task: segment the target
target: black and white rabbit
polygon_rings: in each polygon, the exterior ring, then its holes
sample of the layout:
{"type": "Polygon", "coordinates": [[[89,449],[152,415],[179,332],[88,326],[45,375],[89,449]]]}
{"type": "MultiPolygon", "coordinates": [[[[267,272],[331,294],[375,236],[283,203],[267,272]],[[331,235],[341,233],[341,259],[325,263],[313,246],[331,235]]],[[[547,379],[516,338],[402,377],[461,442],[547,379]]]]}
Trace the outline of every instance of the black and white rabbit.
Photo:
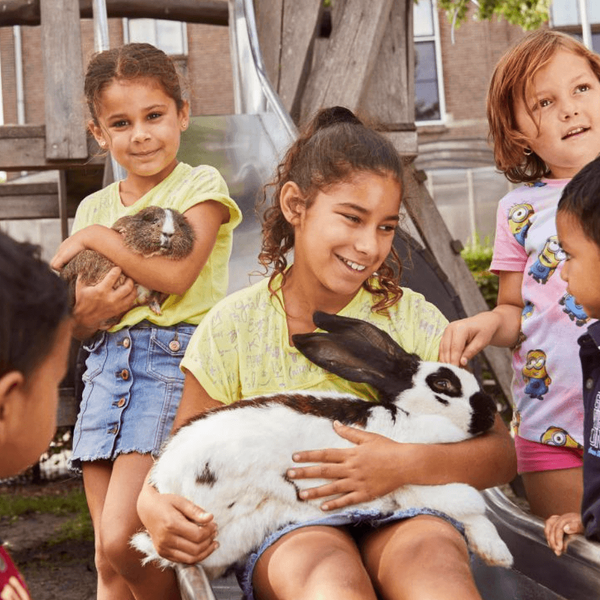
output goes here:
{"type": "MultiPolygon", "coordinates": [[[[127,247],[144,257],[163,255],[175,260],[187,257],[192,252],[195,236],[194,231],[183,214],[173,209],[166,209],[156,206],[149,206],[135,214],[122,217],[115,222],[112,228],[121,234],[127,247]]],[[[79,253],[62,268],[60,275],[69,283],[69,294],[72,306],[75,302],[75,292],[77,277],[86,285],[94,285],[102,280],[115,264],[99,252],[87,249],[79,253]]],[[[137,301],[139,305],[148,305],[153,312],[160,315],[162,302],[167,298],[168,294],[150,290],[137,283],[137,301]]],[[[123,284],[126,275],[122,275],[115,284],[115,288],[123,284]]],[[[113,325],[120,320],[116,317],[110,321],[113,325]]]]}
{"type": "MultiPolygon", "coordinates": [[[[271,533],[290,523],[322,518],[321,499],[310,501],[299,500],[299,491],[323,483],[319,480],[290,480],[285,474],[293,465],[291,458],[294,452],[310,449],[345,447],[352,445],[336,434],[331,426],[334,420],[391,438],[399,442],[428,443],[457,442],[487,431],[494,422],[496,407],[491,398],[482,392],[474,376],[466,371],[447,364],[421,361],[416,355],[407,353],[386,333],[363,321],[315,312],[314,323],[325,332],[293,335],[294,346],[314,363],[348,380],[372,384],[380,393],[380,404],[367,402],[355,397],[330,393],[289,392],[254,398],[211,410],[197,417],[181,428],[166,444],[151,471],[150,480],[159,492],[184,496],[213,515],[219,529],[219,548],[201,563],[210,580],[218,577],[231,565],[243,559],[271,533]]],[[[355,509],[368,508],[387,514],[399,509],[426,508],[442,512],[463,524],[470,549],[490,564],[504,566],[512,565],[512,556],[491,522],[486,518],[484,501],[477,490],[465,483],[431,486],[407,485],[385,496],[350,508],[355,509]]],[[[174,565],[158,556],[147,533],[141,532],[132,537],[132,545],[147,557],[144,562],[155,560],[163,567],[174,565]]]]}

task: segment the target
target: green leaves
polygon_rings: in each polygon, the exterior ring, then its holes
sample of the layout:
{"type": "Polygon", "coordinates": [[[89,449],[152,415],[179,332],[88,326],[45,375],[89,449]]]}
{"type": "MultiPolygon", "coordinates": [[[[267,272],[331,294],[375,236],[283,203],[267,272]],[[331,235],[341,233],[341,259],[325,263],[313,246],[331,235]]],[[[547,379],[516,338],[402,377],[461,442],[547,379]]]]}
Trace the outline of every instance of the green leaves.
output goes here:
{"type": "Polygon", "coordinates": [[[468,11],[472,3],[476,8],[474,15],[476,20],[491,20],[494,16],[505,20],[514,25],[518,25],[525,30],[534,30],[538,28],[549,20],[549,8],[552,0],[479,0],[475,1],[469,0],[438,0],[438,6],[446,12],[450,21],[457,27],[466,20],[468,11]]]}

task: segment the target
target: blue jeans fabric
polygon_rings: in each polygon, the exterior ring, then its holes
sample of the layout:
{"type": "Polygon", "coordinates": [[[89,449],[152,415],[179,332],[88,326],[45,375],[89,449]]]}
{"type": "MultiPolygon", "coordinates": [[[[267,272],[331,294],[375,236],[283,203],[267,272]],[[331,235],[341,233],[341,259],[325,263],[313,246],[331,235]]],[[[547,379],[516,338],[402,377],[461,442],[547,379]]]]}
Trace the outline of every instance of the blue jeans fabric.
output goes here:
{"type": "Polygon", "coordinates": [[[135,452],[157,456],[162,445],[170,433],[182,393],[184,376],[179,367],[195,326],[186,323],[167,328],[157,327],[145,321],[114,333],[99,332],[83,347],[89,352],[83,377],[84,391],[74,432],[71,468],[80,470],[82,462],[104,459],[113,460],[120,454],[135,452]]]}

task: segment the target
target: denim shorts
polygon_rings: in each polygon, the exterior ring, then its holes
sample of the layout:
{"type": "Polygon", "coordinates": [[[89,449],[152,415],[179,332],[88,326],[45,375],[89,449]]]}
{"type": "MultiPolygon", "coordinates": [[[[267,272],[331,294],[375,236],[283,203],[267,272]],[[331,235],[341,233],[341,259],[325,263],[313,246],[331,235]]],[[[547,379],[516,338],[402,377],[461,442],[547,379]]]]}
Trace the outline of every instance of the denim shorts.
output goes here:
{"type": "Polygon", "coordinates": [[[119,455],[133,452],[157,456],[163,443],[170,433],[182,393],[184,376],[179,366],[196,325],[180,324],[170,327],[157,327],[145,321],[134,326],[125,328],[115,333],[99,332],[83,346],[89,353],[83,378],[84,388],[78,416],[74,431],[71,469],[80,470],[82,462],[105,459],[113,460],[119,455]]]}
{"type": "MultiPolygon", "coordinates": [[[[425,508],[412,508],[384,514],[372,509],[354,509],[350,508],[340,513],[327,515],[318,519],[305,522],[289,524],[269,535],[256,550],[249,555],[246,560],[234,566],[233,570],[243,593],[242,600],[255,600],[252,582],[255,568],[259,559],[266,550],[286,534],[300,528],[310,526],[348,527],[348,531],[357,542],[367,531],[420,515],[431,515],[442,519],[453,525],[466,541],[464,525],[442,512],[425,508]]],[[[470,558],[474,559],[472,554],[469,550],[470,558]]]]}

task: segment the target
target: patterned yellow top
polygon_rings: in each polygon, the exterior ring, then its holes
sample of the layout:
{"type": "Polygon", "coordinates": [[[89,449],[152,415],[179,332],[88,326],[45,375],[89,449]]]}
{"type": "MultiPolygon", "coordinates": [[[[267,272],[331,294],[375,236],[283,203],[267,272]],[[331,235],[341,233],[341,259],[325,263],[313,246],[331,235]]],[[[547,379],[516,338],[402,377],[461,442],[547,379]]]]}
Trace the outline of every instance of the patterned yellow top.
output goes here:
{"type": "Polygon", "coordinates": [[[131,206],[123,206],[119,194],[119,183],[115,182],[84,199],[78,207],[72,231],[73,233],[91,224],[98,224],[110,227],[122,216],[134,214],[151,205],[175,209],[183,213],[195,205],[208,200],[220,202],[229,208],[230,220],[220,227],[214,249],[196,281],[182,296],[170,295],[161,306],[163,315],[157,315],[146,306],[136,307],[126,313],[119,323],[110,330],[114,331],[147,320],[159,326],[167,327],[181,322],[198,324],[212,306],[225,297],[228,284],[228,266],[232,245],[232,231],[243,219],[238,205],[230,198],[226,182],[215,168],[208,166],[192,167],[184,163],[179,163],[171,174],[131,206]]]}
{"type": "MultiPolygon", "coordinates": [[[[366,384],[349,382],[316,366],[290,345],[282,295],[271,297],[266,280],[230,295],[213,308],[194,333],[180,367],[190,371],[213,399],[227,404],[254,396],[290,390],[304,390],[333,391],[353,394],[371,400],[377,399],[376,392],[366,384]]],[[[405,288],[401,300],[390,309],[387,316],[372,312],[373,296],[362,288],[351,302],[337,314],[367,321],[384,330],[407,351],[418,355],[424,360],[438,360],[440,338],[448,322],[437,308],[425,300],[422,295],[405,288]]]]}

